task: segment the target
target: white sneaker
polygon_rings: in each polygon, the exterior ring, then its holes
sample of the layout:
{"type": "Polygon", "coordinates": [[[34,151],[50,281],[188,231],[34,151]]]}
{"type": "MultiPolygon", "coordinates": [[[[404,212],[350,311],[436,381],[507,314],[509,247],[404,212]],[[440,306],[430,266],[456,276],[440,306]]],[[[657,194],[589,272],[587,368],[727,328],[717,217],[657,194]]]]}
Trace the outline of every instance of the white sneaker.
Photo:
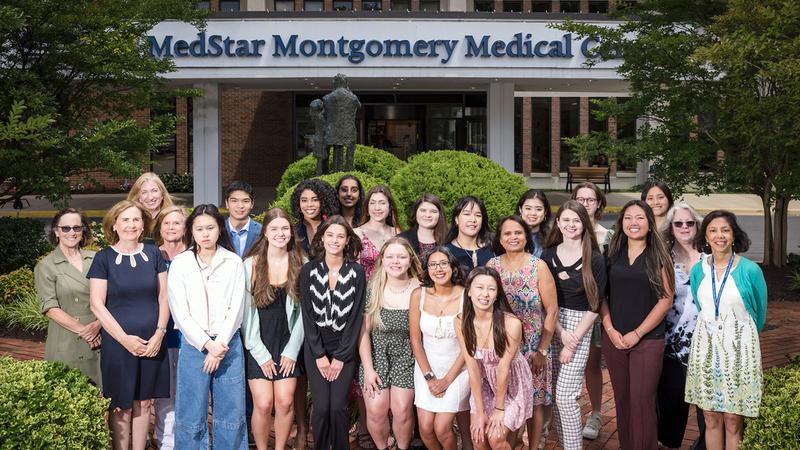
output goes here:
{"type": "Polygon", "coordinates": [[[596,439],[599,435],[600,430],[602,425],[601,421],[602,417],[601,413],[593,411],[587,416],[586,423],[582,433],[584,438],[592,440],[596,439]]]}

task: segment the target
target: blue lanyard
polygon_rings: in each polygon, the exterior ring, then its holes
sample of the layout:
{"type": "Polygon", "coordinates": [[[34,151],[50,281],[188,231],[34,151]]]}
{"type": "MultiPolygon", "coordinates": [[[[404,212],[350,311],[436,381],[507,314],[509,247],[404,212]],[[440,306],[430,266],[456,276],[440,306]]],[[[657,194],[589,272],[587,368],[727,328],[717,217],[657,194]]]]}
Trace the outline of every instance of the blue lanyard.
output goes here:
{"type": "Polygon", "coordinates": [[[719,291],[717,293],[716,286],[716,269],[714,265],[714,260],[713,255],[711,256],[712,280],[712,295],[714,303],[715,311],[715,320],[718,320],[719,316],[719,305],[721,300],[721,296],[732,266],[735,256],[735,251],[730,258],[721,282],[719,291]]]}

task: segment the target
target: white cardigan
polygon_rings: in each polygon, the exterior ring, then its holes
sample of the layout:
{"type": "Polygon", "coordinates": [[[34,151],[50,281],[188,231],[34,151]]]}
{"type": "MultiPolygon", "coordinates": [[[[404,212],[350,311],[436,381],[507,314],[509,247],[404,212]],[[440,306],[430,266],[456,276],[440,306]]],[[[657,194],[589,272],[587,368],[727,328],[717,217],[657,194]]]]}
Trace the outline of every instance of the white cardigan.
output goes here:
{"type": "Polygon", "coordinates": [[[207,342],[215,335],[215,341],[228,344],[242,323],[245,293],[245,276],[243,262],[236,254],[219,246],[209,265],[204,264],[191,249],[180,254],[172,261],[168,275],[169,306],[176,328],[180,330],[190,345],[201,351],[207,342]]]}

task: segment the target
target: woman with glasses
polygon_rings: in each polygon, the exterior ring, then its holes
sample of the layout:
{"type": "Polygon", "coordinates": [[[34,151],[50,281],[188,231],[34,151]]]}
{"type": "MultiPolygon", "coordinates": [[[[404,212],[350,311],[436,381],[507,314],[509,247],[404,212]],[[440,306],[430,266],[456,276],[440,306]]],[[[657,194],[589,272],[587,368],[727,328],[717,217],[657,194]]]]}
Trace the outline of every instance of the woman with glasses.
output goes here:
{"type": "Polygon", "coordinates": [[[77,368],[99,386],[101,382],[100,369],[100,323],[90,309],[89,298],[89,282],[86,275],[95,255],[94,251],[83,250],[83,247],[91,242],[91,233],[86,216],[79,209],[67,208],[57,212],[52,221],[48,239],[55,245],[55,249],[38,262],[34,270],[36,291],[41,303],[41,311],[48,317],[49,321],[45,351],[45,359],[51,361],[61,361],[70,367],[77,368]]]}
{"type": "MultiPolygon", "coordinates": [[[[596,439],[599,435],[602,423],[602,417],[601,413],[603,384],[601,364],[602,357],[601,344],[602,325],[599,316],[594,323],[591,333],[592,341],[585,371],[585,381],[592,410],[587,417],[585,426],[582,433],[584,438],[591,439],[596,439]]],[[[606,199],[601,189],[593,183],[585,182],[576,186],[572,193],[571,199],[576,201],[583,205],[587,212],[601,253],[605,253],[615,230],[606,228],[599,222],[603,215],[604,209],[607,204],[606,199]]]]}
{"type": "MultiPolygon", "coordinates": [[[[671,251],[674,263],[675,289],[673,304],[666,317],[665,347],[662,369],[658,387],[658,437],[663,446],[669,448],[680,448],[688,421],[689,404],[684,401],[687,365],[698,312],[690,285],[690,272],[692,267],[700,261],[701,253],[694,245],[702,218],[692,207],[685,203],[678,203],[670,209],[660,231],[671,251]]],[[[698,408],[697,415],[701,443],[704,430],[702,410],[698,408]]]]}

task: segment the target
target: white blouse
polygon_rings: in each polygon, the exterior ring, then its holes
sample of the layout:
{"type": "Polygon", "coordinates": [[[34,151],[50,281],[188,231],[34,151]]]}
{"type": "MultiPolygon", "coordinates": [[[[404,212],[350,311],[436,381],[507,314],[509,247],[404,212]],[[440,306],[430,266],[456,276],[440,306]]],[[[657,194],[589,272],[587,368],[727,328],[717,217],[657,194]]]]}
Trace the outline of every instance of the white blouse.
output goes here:
{"type": "Polygon", "coordinates": [[[244,307],[245,287],[245,276],[243,262],[236,254],[219,246],[209,265],[204,264],[191,250],[181,253],[172,261],[168,275],[169,306],[175,326],[192,346],[201,351],[207,342],[211,339],[227,344],[241,325],[244,307]]]}

